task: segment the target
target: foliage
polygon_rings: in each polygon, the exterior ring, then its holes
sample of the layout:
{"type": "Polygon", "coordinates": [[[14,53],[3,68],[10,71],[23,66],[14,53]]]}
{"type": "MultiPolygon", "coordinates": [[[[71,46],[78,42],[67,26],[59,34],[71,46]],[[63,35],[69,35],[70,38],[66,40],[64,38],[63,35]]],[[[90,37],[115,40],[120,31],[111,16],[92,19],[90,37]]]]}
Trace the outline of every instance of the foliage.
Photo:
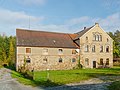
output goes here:
{"type": "Polygon", "coordinates": [[[120,57],[120,31],[118,30],[113,33],[111,32],[108,33],[114,41],[113,44],[113,52],[114,58],[116,58],[120,57]]]}
{"type": "Polygon", "coordinates": [[[14,41],[16,41],[16,37],[11,36],[7,37],[9,36],[1,36],[0,34],[0,64],[3,65],[5,64],[10,66],[14,66],[15,64],[15,46],[16,42],[14,41]]]}
{"type": "Polygon", "coordinates": [[[47,86],[51,86],[62,85],[70,83],[74,83],[79,82],[83,80],[85,80],[96,77],[101,76],[106,76],[111,75],[115,76],[120,75],[119,70],[120,72],[120,67],[116,67],[118,68],[111,68],[107,69],[109,68],[105,69],[107,68],[101,69],[85,69],[69,70],[63,70],[53,71],[49,71],[49,80],[48,82],[47,76],[48,72],[46,71],[38,71],[34,72],[34,80],[31,80],[24,77],[24,76],[17,72],[13,71],[12,73],[12,77],[18,78],[18,82],[19,81],[24,84],[31,85],[36,86],[34,85],[47,86]]]}

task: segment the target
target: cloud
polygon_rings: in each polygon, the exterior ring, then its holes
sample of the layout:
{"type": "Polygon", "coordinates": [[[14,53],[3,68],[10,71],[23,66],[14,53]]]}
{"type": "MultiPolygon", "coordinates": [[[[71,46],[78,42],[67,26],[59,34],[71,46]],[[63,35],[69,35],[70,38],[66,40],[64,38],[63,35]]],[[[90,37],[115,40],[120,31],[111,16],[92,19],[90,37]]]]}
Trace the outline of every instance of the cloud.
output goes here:
{"type": "Polygon", "coordinates": [[[83,23],[89,21],[90,18],[87,16],[82,16],[84,17],[74,18],[72,19],[67,21],[67,24],[74,25],[83,23]]]}
{"type": "Polygon", "coordinates": [[[21,27],[19,28],[24,28],[29,27],[29,21],[30,19],[30,23],[33,25],[35,25],[39,23],[44,20],[44,17],[43,16],[39,17],[27,15],[25,12],[17,12],[4,9],[0,9],[0,23],[1,27],[0,28],[0,32],[4,31],[2,30],[8,30],[5,32],[12,34],[10,33],[12,29],[13,32],[14,30],[14,35],[15,33],[15,29],[21,27]]]}
{"type": "Polygon", "coordinates": [[[111,10],[114,9],[114,11],[119,11],[120,9],[120,0],[103,0],[103,5],[107,10],[111,10]]]}
{"type": "Polygon", "coordinates": [[[88,27],[92,26],[96,22],[98,22],[103,29],[108,32],[108,31],[112,31],[114,32],[116,30],[120,30],[120,13],[118,12],[108,16],[104,18],[98,17],[96,17],[92,18],[94,17],[84,16],[80,17],[72,18],[68,20],[63,21],[63,23],[59,24],[54,23],[52,24],[43,24],[42,22],[48,19],[45,18],[47,17],[42,16],[38,17],[29,15],[24,12],[17,12],[4,9],[0,9],[0,33],[3,32],[4,32],[8,35],[15,35],[15,32],[16,28],[24,28],[29,29],[29,19],[30,21],[30,29],[36,30],[34,29],[45,31],[63,32],[70,33],[75,33],[82,30],[84,26],[88,27]]]}
{"type": "Polygon", "coordinates": [[[33,5],[44,5],[46,1],[47,0],[14,0],[17,2],[23,5],[28,5],[26,6],[30,5],[28,6],[33,5]]]}
{"type": "Polygon", "coordinates": [[[96,22],[100,23],[101,26],[107,31],[113,31],[113,32],[118,29],[119,31],[120,29],[120,13],[118,12],[119,13],[115,13],[106,17],[107,18],[99,18],[95,20],[94,18],[92,22],[96,22]]]}

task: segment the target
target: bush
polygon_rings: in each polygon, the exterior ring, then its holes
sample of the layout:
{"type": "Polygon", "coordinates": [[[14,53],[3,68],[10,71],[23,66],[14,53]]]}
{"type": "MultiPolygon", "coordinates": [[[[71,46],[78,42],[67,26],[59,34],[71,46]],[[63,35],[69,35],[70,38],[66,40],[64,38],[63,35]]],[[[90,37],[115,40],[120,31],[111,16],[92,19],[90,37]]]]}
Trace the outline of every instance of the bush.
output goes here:
{"type": "Polygon", "coordinates": [[[114,62],[113,65],[116,66],[120,66],[120,62],[114,62]]]}

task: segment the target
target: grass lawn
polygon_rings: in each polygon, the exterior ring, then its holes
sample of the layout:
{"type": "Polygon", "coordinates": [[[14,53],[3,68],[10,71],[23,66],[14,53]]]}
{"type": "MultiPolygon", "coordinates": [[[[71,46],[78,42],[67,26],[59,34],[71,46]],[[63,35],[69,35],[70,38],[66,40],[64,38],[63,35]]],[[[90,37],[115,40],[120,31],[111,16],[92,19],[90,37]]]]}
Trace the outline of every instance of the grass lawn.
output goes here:
{"type": "Polygon", "coordinates": [[[73,70],[69,70],[53,71],[40,71],[34,72],[34,80],[30,80],[23,77],[25,76],[23,76],[19,73],[14,71],[12,71],[12,77],[17,78],[19,82],[29,85],[36,86],[36,85],[47,86],[52,86],[61,85],[69,83],[80,82],[80,81],[89,79],[95,77],[109,75],[120,75],[120,66],[119,68],[117,67],[118,68],[104,69],[85,69],[73,70]],[[48,78],[48,72],[49,74],[49,80],[48,80],[47,76],[48,78]]]}
{"type": "Polygon", "coordinates": [[[108,85],[109,90],[120,90],[120,81],[115,81],[117,82],[113,82],[109,87],[108,85]]]}

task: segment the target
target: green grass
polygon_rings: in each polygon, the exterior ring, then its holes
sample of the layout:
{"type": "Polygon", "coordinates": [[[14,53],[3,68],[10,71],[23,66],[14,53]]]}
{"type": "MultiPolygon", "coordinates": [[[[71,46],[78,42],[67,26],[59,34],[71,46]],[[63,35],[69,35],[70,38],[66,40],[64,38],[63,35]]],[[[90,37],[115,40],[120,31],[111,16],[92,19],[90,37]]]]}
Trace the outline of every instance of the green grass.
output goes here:
{"type": "Polygon", "coordinates": [[[19,82],[20,82],[27,85],[38,86],[38,85],[43,86],[52,86],[61,85],[69,83],[79,82],[83,80],[86,80],[91,78],[100,76],[111,75],[115,76],[116,75],[120,75],[120,66],[119,68],[117,67],[118,68],[104,69],[87,69],[73,70],[53,71],[49,71],[49,81],[47,77],[48,71],[40,71],[34,72],[34,80],[30,80],[23,77],[25,76],[23,76],[19,73],[14,71],[12,71],[12,77],[17,78],[19,82]]]}
{"type": "Polygon", "coordinates": [[[115,81],[117,82],[113,82],[109,87],[108,85],[109,90],[120,90],[120,81],[115,81]]]}

